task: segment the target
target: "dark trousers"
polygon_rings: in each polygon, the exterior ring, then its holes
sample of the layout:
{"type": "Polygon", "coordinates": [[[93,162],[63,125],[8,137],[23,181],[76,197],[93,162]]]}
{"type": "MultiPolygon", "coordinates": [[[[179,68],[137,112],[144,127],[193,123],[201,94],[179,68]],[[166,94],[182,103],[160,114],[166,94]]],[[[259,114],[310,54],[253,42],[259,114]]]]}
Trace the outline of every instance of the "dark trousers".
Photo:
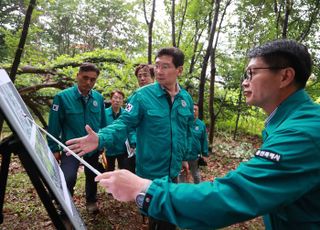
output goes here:
{"type": "Polygon", "coordinates": [[[136,163],[136,157],[135,155],[133,156],[130,158],[129,159],[126,155],[125,162],[125,166],[124,168],[132,172],[133,173],[135,173],[136,163]]]}
{"type": "MultiPolygon", "coordinates": [[[[74,187],[76,183],[77,178],[77,174],[80,163],[75,157],[71,156],[67,156],[63,153],[61,157],[61,168],[64,174],[64,175],[68,189],[72,196],[73,196],[74,192],[74,187]]],[[[85,185],[86,199],[87,202],[96,202],[97,200],[96,196],[97,194],[97,184],[94,180],[95,176],[96,176],[91,170],[86,167],[85,167],[84,171],[85,173],[86,181],[85,185]]],[[[92,166],[97,169],[99,167],[98,160],[99,154],[94,154],[91,156],[84,156],[84,160],[90,164],[92,166]]]]}
{"type": "Polygon", "coordinates": [[[125,167],[125,159],[127,156],[127,154],[125,153],[122,154],[114,156],[109,156],[105,157],[107,158],[107,171],[114,171],[115,169],[115,162],[117,159],[118,164],[118,168],[120,169],[124,169],[125,167]]]}
{"type": "MultiPolygon", "coordinates": [[[[149,225],[148,223],[149,230],[175,230],[176,228],[176,226],[175,225],[165,221],[155,219],[151,217],[148,217],[148,219],[149,225]]],[[[177,183],[177,178],[172,179],[173,184],[174,183],[177,183]]]]}

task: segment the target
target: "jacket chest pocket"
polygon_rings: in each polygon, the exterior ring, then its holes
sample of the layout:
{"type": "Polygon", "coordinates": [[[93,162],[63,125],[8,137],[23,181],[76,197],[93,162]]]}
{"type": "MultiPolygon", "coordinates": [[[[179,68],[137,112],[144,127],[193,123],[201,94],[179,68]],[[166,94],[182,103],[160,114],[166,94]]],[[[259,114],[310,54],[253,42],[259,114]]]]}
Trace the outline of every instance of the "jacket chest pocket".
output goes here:
{"type": "Polygon", "coordinates": [[[74,108],[70,109],[66,109],[65,113],[66,117],[65,116],[66,123],[70,126],[77,128],[80,126],[83,126],[84,122],[84,113],[82,109],[80,108],[74,108]]]}
{"type": "Polygon", "coordinates": [[[95,106],[91,106],[89,109],[90,113],[92,113],[96,115],[97,114],[101,111],[100,108],[101,107],[95,106]]]}
{"type": "Polygon", "coordinates": [[[101,110],[99,106],[92,106],[89,108],[89,112],[86,116],[86,123],[90,125],[96,133],[98,131],[101,125],[102,116],[105,116],[105,112],[101,113],[101,110]]]}
{"type": "Polygon", "coordinates": [[[178,120],[183,124],[185,125],[189,123],[191,117],[193,116],[191,112],[186,108],[178,108],[177,112],[178,116],[178,120]]]}
{"type": "Polygon", "coordinates": [[[147,114],[146,119],[147,117],[147,122],[151,121],[152,126],[163,126],[167,124],[168,123],[168,119],[169,113],[167,111],[155,110],[147,110],[147,114]]]}

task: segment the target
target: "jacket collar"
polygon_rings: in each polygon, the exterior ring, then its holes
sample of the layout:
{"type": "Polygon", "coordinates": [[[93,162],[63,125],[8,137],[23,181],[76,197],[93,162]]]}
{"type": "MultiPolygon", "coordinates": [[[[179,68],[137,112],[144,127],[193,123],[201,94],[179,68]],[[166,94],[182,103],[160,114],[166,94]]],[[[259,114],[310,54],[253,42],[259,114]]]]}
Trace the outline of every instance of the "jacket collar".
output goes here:
{"type": "MultiPolygon", "coordinates": [[[[166,95],[167,93],[166,89],[157,82],[154,83],[156,89],[155,93],[157,97],[159,97],[163,95],[166,95]]],[[[179,84],[177,82],[176,85],[177,83],[178,93],[177,92],[176,96],[180,94],[181,90],[181,88],[179,84]]]]}
{"type": "MultiPolygon", "coordinates": [[[[76,84],[74,84],[73,89],[74,94],[77,99],[81,99],[79,98],[83,97],[80,91],[79,92],[78,85],[76,84]]],[[[90,90],[88,95],[90,99],[91,97],[92,99],[92,90],[90,90]]]]}
{"type": "Polygon", "coordinates": [[[296,109],[298,105],[302,104],[307,101],[311,101],[310,97],[308,95],[304,89],[302,89],[295,92],[282,102],[278,107],[275,113],[270,119],[268,123],[268,125],[265,129],[268,133],[276,128],[296,109]]]}

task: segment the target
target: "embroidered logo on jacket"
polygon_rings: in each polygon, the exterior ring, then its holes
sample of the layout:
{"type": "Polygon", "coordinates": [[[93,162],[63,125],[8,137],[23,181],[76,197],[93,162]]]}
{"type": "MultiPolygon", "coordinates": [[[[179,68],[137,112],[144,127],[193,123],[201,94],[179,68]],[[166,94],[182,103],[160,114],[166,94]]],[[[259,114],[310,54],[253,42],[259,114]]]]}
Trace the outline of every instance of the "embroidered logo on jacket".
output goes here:
{"type": "Polygon", "coordinates": [[[269,151],[258,150],[255,154],[255,156],[267,159],[272,161],[279,162],[281,158],[281,155],[276,153],[268,152],[269,151]]]}
{"type": "Polygon", "coordinates": [[[182,107],[186,107],[187,105],[186,101],[182,100],[181,99],[181,103],[182,107]]]}

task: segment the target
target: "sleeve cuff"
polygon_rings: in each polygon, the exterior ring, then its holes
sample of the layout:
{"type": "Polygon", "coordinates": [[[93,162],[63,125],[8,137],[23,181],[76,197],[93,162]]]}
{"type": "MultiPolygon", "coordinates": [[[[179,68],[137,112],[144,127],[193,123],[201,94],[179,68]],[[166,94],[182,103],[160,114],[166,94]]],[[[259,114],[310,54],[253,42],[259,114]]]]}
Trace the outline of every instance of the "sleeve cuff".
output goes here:
{"type": "Polygon", "coordinates": [[[163,191],[163,189],[161,185],[164,183],[168,183],[169,179],[169,177],[165,177],[158,179],[153,180],[147,189],[146,192],[146,194],[142,209],[140,209],[141,212],[146,215],[149,215],[149,209],[152,204],[152,201],[157,195],[160,191],[163,191]]]}
{"type": "Polygon", "coordinates": [[[153,197],[156,191],[157,187],[157,185],[152,182],[151,183],[146,190],[145,200],[144,198],[144,200],[142,209],[140,209],[141,213],[145,214],[143,215],[148,215],[148,211],[153,197]]]}
{"type": "Polygon", "coordinates": [[[113,144],[113,142],[112,135],[105,133],[100,133],[99,131],[98,136],[99,139],[98,144],[98,149],[103,149],[105,146],[107,149],[110,148],[113,144]]]}

